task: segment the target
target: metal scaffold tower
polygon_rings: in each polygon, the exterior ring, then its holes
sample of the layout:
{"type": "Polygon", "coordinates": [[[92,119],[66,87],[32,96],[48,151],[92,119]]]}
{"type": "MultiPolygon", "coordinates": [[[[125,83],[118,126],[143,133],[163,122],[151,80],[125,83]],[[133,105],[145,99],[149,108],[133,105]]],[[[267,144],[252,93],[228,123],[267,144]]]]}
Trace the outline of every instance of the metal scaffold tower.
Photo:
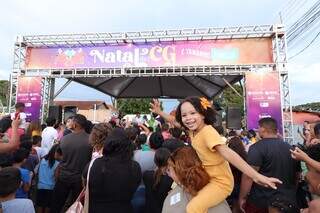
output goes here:
{"type": "Polygon", "coordinates": [[[58,94],[54,94],[54,82],[55,78],[65,78],[70,80],[57,92],[59,93],[69,84],[72,79],[80,78],[130,77],[179,76],[237,75],[242,76],[248,71],[255,71],[261,69],[265,69],[278,72],[281,80],[281,91],[283,114],[284,138],[292,143],[292,113],[290,97],[289,78],[289,73],[287,69],[286,39],[284,27],[281,25],[261,25],[256,26],[221,27],[217,28],[184,29],[180,30],[161,30],[134,32],[73,34],[43,35],[34,35],[18,37],[14,47],[14,58],[13,67],[10,79],[10,94],[9,105],[12,110],[16,100],[17,78],[20,76],[39,76],[43,78],[42,98],[43,102],[41,111],[42,119],[46,116],[49,106],[53,99],[58,94]],[[66,69],[26,69],[24,65],[26,61],[26,51],[28,47],[38,48],[71,47],[91,47],[113,45],[160,42],[193,41],[233,39],[250,39],[252,38],[272,38],[273,44],[273,52],[274,62],[266,64],[226,65],[190,66],[169,66],[147,67],[100,68],[86,68],[78,69],[74,68],[66,69]]]}

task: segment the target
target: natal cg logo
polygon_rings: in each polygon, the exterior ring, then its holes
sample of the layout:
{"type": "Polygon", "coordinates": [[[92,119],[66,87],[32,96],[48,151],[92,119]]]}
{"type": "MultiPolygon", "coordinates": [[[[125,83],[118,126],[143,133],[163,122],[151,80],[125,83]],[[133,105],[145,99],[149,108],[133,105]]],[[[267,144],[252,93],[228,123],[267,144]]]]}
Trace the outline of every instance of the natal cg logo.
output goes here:
{"type": "Polygon", "coordinates": [[[170,45],[164,46],[154,45],[156,46],[143,46],[141,47],[132,45],[128,46],[114,48],[106,48],[92,49],[89,54],[89,55],[93,57],[93,64],[103,64],[127,66],[142,67],[150,66],[169,65],[174,65],[176,61],[176,51],[175,47],[170,45]]]}
{"type": "Polygon", "coordinates": [[[212,61],[223,61],[234,62],[238,60],[240,55],[239,50],[238,48],[212,48],[211,51],[211,57],[212,61]]]}

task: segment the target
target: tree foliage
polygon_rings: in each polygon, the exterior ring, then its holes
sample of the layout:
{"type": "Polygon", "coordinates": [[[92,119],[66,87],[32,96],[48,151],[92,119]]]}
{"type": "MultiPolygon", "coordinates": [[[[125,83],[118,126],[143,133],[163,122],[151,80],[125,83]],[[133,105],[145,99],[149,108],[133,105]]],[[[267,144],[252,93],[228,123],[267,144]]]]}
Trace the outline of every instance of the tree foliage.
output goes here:
{"type": "Polygon", "coordinates": [[[120,112],[124,114],[134,114],[138,113],[143,114],[149,114],[150,112],[150,103],[152,99],[150,98],[139,99],[135,99],[131,98],[133,99],[117,99],[117,105],[120,112]]]}
{"type": "Polygon", "coordinates": [[[294,106],[293,109],[298,110],[314,111],[319,111],[320,113],[320,102],[312,102],[314,103],[310,103],[294,106]]]}
{"type": "Polygon", "coordinates": [[[0,100],[5,107],[7,105],[7,101],[9,97],[8,98],[9,85],[9,81],[5,80],[0,80],[0,100]]]}
{"type": "Polygon", "coordinates": [[[242,87],[238,84],[234,84],[236,85],[233,85],[234,89],[241,95],[241,97],[231,88],[229,87],[224,90],[219,96],[214,99],[214,102],[217,102],[222,108],[226,110],[229,107],[239,107],[241,110],[243,116],[244,112],[244,99],[242,87]]]}

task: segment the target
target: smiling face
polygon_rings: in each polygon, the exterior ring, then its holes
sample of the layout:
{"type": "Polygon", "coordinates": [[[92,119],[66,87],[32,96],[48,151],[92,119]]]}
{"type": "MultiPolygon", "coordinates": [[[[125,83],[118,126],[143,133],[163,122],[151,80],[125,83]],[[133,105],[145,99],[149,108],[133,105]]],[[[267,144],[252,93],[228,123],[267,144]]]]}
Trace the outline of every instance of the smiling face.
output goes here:
{"type": "Polygon", "coordinates": [[[198,112],[190,102],[186,102],[181,105],[181,118],[183,125],[192,131],[198,131],[205,125],[204,120],[204,116],[198,112]]]}

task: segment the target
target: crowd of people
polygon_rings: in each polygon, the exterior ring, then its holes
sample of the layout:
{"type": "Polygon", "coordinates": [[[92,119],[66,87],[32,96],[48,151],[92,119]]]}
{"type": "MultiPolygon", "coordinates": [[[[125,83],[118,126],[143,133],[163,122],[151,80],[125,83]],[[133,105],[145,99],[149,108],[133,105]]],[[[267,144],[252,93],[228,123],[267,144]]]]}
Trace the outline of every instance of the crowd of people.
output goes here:
{"type": "Polygon", "coordinates": [[[301,136],[304,140],[304,144],[293,146],[284,141],[278,133],[277,121],[270,117],[259,119],[259,130],[229,130],[216,124],[216,112],[213,105],[206,98],[188,97],[178,104],[174,115],[162,111],[158,100],[153,100],[150,104],[152,115],[150,119],[138,115],[130,122],[117,117],[106,123],[93,124],[80,114],[69,117],[63,125],[53,118],[47,118],[46,123],[41,125],[39,121],[26,122],[23,103],[16,103],[16,112],[2,118],[0,122],[1,139],[0,146],[0,212],[9,213],[86,212],[95,213],[104,212],[127,213],[177,213],[181,212],[194,213],[212,212],[217,213],[239,212],[256,213],[289,213],[302,212],[309,213],[320,212],[320,173],[320,124],[312,124],[305,122],[301,136]]]}

